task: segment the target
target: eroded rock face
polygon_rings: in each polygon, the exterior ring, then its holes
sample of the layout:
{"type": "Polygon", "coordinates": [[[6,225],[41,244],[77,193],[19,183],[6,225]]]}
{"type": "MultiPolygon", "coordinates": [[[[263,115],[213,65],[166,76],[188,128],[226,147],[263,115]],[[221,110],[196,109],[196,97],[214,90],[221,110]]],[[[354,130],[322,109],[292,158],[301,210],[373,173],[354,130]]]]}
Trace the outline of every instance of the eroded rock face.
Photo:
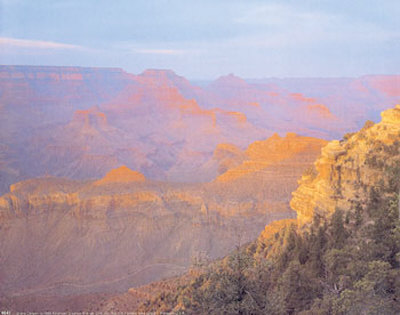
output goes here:
{"type": "Polygon", "coordinates": [[[122,166],[120,167],[112,170],[106,174],[103,178],[99,180],[94,183],[96,185],[103,185],[121,183],[140,182],[144,182],[145,180],[145,176],[139,172],[131,170],[127,167],[126,166],[122,166]]]}
{"type": "MultiPolygon", "coordinates": [[[[346,211],[352,211],[357,206],[365,207],[367,200],[371,201],[371,192],[378,186],[379,192],[393,196],[398,194],[400,166],[400,106],[398,105],[393,109],[382,112],[382,122],[375,124],[369,120],[359,132],[345,135],[344,139],[340,141],[331,141],[323,148],[320,156],[315,163],[315,169],[308,169],[300,181],[299,187],[293,194],[291,205],[293,209],[297,211],[297,219],[286,219],[274,221],[266,226],[257,239],[262,243],[262,250],[272,259],[277,257],[293,238],[290,237],[292,229],[302,232],[309,229],[309,225],[314,214],[319,214],[323,220],[330,216],[336,208],[341,208],[346,211]]],[[[145,287],[130,290],[123,295],[119,295],[110,299],[105,304],[104,310],[121,310],[126,309],[126,305],[137,305],[140,301],[151,299],[151,293],[158,292],[157,287],[174,292],[181,282],[189,281],[196,277],[186,272],[185,276],[166,281],[151,284],[145,287]]],[[[271,139],[277,141],[284,140],[275,135],[271,139]]],[[[261,150],[256,155],[266,154],[261,150]]],[[[368,226],[372,221],[364,223],[368,226]]],[[[367,211],[374,211],[373,207],[367,211]]],[[[289,134],[289,138],[295,136],[289,134]]]]}
{"type": "Polygon", "coordinates": [[[285,165],[298,166],[299,171],[304,169],[304,165],[308,164],[316,158],[320,153],[321,148],[327,143],[325,140],[309,137],[300,136],[294,133],[287,133],[286,137],[281,137],[276,133],[268,139],[261,141],[257,141],[249,145],[244,154],[243,162],[236,166],[230,168],[225,172],[217,177],[216,181],[223,182],[233,181],[245,177],[255,177],[258,173],[272,165],[285,165]]]}
{"type": "Polygon", "coordinates": [[[397,153],[393,155],[389,152],[396,152],[400,138],[400,104],[393,109],[387,110],[381,113],[382,121],[376,124],[368,123],[363,129],[354,134],[347,135],[343,141],[331,141],[322,149],[322,153],[315,163],[315,170],[303,176],[299,182],[299,187],[294,193],[290,205],[297,213],[299,225],[309,223],[315,213],[325,216],[334,212],[336,208],[349,209],[354,202],[364,203],[371,188],[378,186],[380,181],[387,181],[388,179],[374,169],[374,163],[380,163],[379,159],[384,160],[388,168],[395,164],[399,157],[397,153]]]}
{"type": "Polygon", "coordinates": [[[2,262],[2,270],[6,270],[1,287],[1,293],[10,297],[12,301],[26,301],[26,297],[48,292],[56,296],[91,294],[98,292],[124,291],[130,288],[183,272],[190,264],[192,258],[201,255],[216,258],[227,254],[238,242],[243,243],[257,237],[267,222],[283,218],[293,217],[294,213],[289,209],[288,202],[300,174],[308,167],[325,141],[290,134],[283,138],[276,135],[265,141],[249,147],[248,154],[232,144],[220,144],[214,154],[214,160],[226,166],[235,168],[249,158],[268,161],[261,169],[251,169],[248,174],[229,181],[214,181],[203,184],[178,184],[155,182],[124,166],[112,170],[99,180],[78,181],[51,177],[26,180],[12,185],[9,193],[0,198],[0,249],[6,258],[2,262]]]}
{"type": "Polygon", "coordinates": [[[354,213],[365,210],[367,204],[372,202],[376,193],[392,194],[398,190],[400,162],[400,105],[381,113],[382,121],[376,124],[368,120],[362,129],[356,133],[346,134],[341,141],[334,140],[322,148],[321,154],[314,164],[313,168],[308,169],[299,181],[299,185],[292,195],[290,203],[291,208],[297,212],[297,219],[281,220],[268,224],[258,238],[264,245],[272,257],[281,246],[275,242],[275,234],[279,231],[284,234],[291,229],[306,230],[311,226],[314,216],[326,219],[337,209],[354,213]]]}
{"type": "MultiPolygon", "coordinates": [[[[212,154],[220,143],[230,143],[243,150],[252,142],[264,139],[276,132],[282,135],[289,131],[306,136],[330,139],[359,128],[359,122],[368,119],[376,119],[379,111],[399,101],[398,76],[372,76],[344,79],[284,79],[244,80],[233,75],[225,76],[203,87],[197,86],[170,70],[148,70],[138,75],[129,74],[121,69],[103,68],[17,66],[0,66],[0,193],[6,192],[10,184],[29,178],[47,175],[60,176],[78,179],[98,179],[115,167],[125,165],[142,173],[150,179],[186,182],[208,182],[228,167],[215,165],[212,154]]],[[[231,169],[233,164],[226,161],[231,169]]]]}
{"type": "MultiPolygon", "coordinates": [[[[151,181],[138,172],[123,166],[112,170],[100,180],[80,181],[51,177],[26,180],[12,185],[9,192],[0,198],[0,249],[2,256],[0,272],[2,277],[0,296],[9,298],[13,301],[27,301],[24,297],[50,294],[57,296],[92,294],[100,292],[123,292],[130,288],[184,272],[190,265],[193,257],[205,255],[213,259],[225,255],[237,244],[252,240],[262,231],[266,222],[293,215],[287,204],[290,192],[285,190],[278,194],[271,188],[274,175],[264,177],[264,185],[257,185],[247,190],[225,183],[191,184],[174,184],[151,181]]],[[[274,179],[279,190],[285,185],[295,185],[296,178],[274,179]]],[[[232,146],[222,146],[224,151],[231,151],[234,155],[238,152],[232,146]]]]}

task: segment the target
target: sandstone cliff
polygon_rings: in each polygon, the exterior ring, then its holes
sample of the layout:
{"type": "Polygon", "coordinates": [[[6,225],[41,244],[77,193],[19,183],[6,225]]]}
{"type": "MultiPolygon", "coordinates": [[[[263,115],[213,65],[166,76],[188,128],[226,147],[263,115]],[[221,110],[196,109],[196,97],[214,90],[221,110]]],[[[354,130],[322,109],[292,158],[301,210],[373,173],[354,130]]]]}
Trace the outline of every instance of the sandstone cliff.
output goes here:
{"type": "Polygon", "coordinates": [[[228,168],[224,173],[217,177],[217,182],[224,182],[233,181],[245,177],[250,177],[254,178],[260,172],[266,169],[272,165],[276,166],[285,164],[287,165],[298,166],[298,169],[304,169],[304,165],[312,162],[320,153],[321,148],[327,143],[325,140],[300,136],[294,133],[287,133],[286,137],[281,137],[276,133],[268,139],[261,141],[257,141],[249,145],[243,155],[243,162],[239,165],[228,168]]]}
{"type": "Polygon", "coordinates": [[[360,131],[350,134],[346,134],[341,141],[335,140],[330,142],[322,148],[321,155],[316,161],[313,167],[307,170],[301,178],[297,189],[293,192],[290,207],[297,212],[297,221],[281,221],[267,226],[259,238],[266,243],[272,237],[277,226],[282,227],[292,224],[297,224],[300,228],[310,224],[314,216],[328,217],[337,209],[341,209],[354,212],[357,207],[364,207],[373,195],[376,188],[392,187],[400,180],[396,176],[400,163],[400,104],[395,107],[381,113],[382,120],[376,124],[368,121],[360,131]]]}
{"type": "Polygon", "coordinates": [[[103,185],[119,183],[141,182],[145,181],[145,176],[139,172],[130,170],[129,168],[125,166],[121,166],[120,168],[114,169],[107,173],[105,177],[99,180],[94,182],[94,185],[103,185]]]}
{"type": "Polygon", "coordinates": [[[315,163],[315,169],[302,177],[290,203],[292,208],[297,212],[299,224],[309,222],[314,214],[326,215],[334,212],[335,208],[348,209],[355,202],[364,203],[371,187],[379,186],[381,181],[387,181],[388,179],[377,175],[379,174],[374,168],[374,163],[385,163],[385,167],[389,168],[399,161],[399,155],[389,153],[392,151],[397,153],[400,136],[400,104],[393,108],[381,113],[382,119],[378,124],[367,123],[363,129],[356,133],[347,135],[342,141],[333,141],[323,148],[321,156],[315,163]],[[385,161],[379,160],[386,156],[385,161]]]}
{"type": "MultiPolygon", "coordinates": [[[[108,172],[101,180],[77,181],[68,179],[48,177],[27,180],[11,185],[10,192],[0,197],[0,249],[3,258],[0,262],[0,272],[2,279],[0,294],[14,300],[26,301],[31,296],[53,294],[56,299],[73,294],[79,295],[118,291],[122,292],[132,287],[184,272],[191,263],[191,259],[199,254],[214,258],[220,257],[228,253],[238,241],[245,242],[254,239],[262,230],[266,222],[292,216],[287,204],[289,192],[283,191],[278,195],[262,186],[249,192],[244,191],[239,194],[215,183],[203,184],[177,184],[157,182],[147,179],[140,173],[123,166],[108,172]]],[[[272,179],[265,177],[265,184],[274,187],[272,179]]],[[[294,185],[297,178],[284,179],[294,185]]],[[[234,148],[226,146],[226,150],[236,153],[234,148]]]]}

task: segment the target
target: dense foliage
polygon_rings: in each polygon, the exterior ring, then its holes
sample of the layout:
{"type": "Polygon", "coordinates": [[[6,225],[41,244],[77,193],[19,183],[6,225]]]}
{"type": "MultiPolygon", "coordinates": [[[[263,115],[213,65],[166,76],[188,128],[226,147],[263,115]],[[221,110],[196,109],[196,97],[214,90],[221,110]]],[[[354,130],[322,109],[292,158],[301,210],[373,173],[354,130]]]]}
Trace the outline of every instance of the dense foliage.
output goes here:
{"type": "Polygon", "coordinates": [[[367,211],[372,213],[371,218],[358,207],[347,214],[338,209],[328,222],[322,222],[316,217],[309,232],[299,233],[293,224],[276,235],[276,241],[282,243],[282,250],[273,261],[266,259],[262,241],[239,249],[225,259],[206,268],[203,273],[184,286],[179,287],[176,292],[164,292],[142,307],[146,309],[183,310],[187,313],[202,314],[400,314],[400,227],[397,198],[390,198],[386,200],[372,199],[367,211]],[[368,217],[369,222],[362,222],[368,217]]]}
{"type": "Polygon", "coordinates": [[[274,235],[273,243],[274,248],[272,256],[271,246],[260,240],[239,248],[233,253],[222,260],[200,268],[200,274],[185,285],[181,285],[173,292],[164,292],[141,306],[143,310],[183,311],[189,314],[360,314],[400,314],[400,212],[399,199],[400,181],[399,142],[391,146],[386,146],[380,142],[380,148],[374,147],[366,163],[371,170],[377,170],[383,175],[379,185],[361,187],[367,197],[363,202],[352,202],[350,209],[338,209],[328,218],[315,216],[312,223],[306,228],[301,229],[291,224],[274,235]]]}

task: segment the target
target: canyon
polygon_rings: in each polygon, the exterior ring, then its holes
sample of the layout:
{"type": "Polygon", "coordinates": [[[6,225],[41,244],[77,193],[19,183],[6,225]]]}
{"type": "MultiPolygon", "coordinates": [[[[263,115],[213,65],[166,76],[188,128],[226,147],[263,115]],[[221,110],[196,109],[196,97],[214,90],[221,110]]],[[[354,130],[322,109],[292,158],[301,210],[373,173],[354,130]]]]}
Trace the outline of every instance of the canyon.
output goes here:
{"type": "Polygon", "coordinates": [[[182,311],[193,313],[225,308],[228,303],[238,303],[235,289],[240,276],[239,289],[245,286],[244,297],[252,289],[250,301],[262,301],[265,295],[274,297],[265,305],[244,300],[240,307],[253,308],[262,314],[260,308],[276,307],[272,313],[284,313],[290,301],[294,308],[299,308],[298,299],[292,299],[294,294],[305,295],[309,300],[301,307],[309,312],[309,308],[330,313],[356,313],[363,308],[368,313],[377,307],[378,313],[396,314],[400,307],[397,297],[399,287],[398,240],[399,209],[400,141],[400,105],[381,113],[381,121],[375,124],[368,120],[359,132],[345,135],[342,139],[328,142],[322,149],[313,166],[304,173],[292,195],[290,205],[298,217],[274,221],[268,224],[255,241],[244,245],[223,258],[208,265],[194,266],[190,271],[179,277],[174,277],[129,290],[111,297],[98,299],[101,311],[121,311],[129,309],[160,311],[182,311]],[[373,265],[379,282],[385,279],[378,275],[390,270],[392,277],[391,284],[394,291],[380,295],[375,287],[362,287],[364,272],[371,282],[373,265]],[[293,289],[286,301],[276,301],[278,291],[284,298],[290,288],[281,285],[288,276],[287,270],[291,270],[289,286],[301,287],[311,285],[320,286],[320,291],[315,291],[313,297],[309,298],[305,290],[293,289]],[[372,288],[377,292],[366,301],[365,297],[372,288]],[[332,303],[332,299],[345,300],[349,294],[349,300],[344,303],[332,303]],[[328,274],[335,271],[339,276],[318,273],[322,269],[328,274]],[[224,283],[222,287],[216,286],[215,283],[224,283]],[[312,272],[312,268],[316,268],[316,276],[312,272]],[[261,283],[257,279],[266,276],[261,283]],[[348,282],[340,282],[345,276],[348,282]],[[348,242],[345,246],[337,241],[348,242]],[[247,260],[253,261],[246,267],[247,260]],[[383,261],[390,261],[385,267],[383,261]],[[353,277],[356,284],[350,283],[353,277]],[[316,258],[319,264],[313,263],[316,258]],[[295,260],[288,264],[289,259],[295,260]]]}
{"type": "MultiPolygon", "coordinates": [[[[195,261],[221,259],[237,246],[258,238],[267,244],[281,230],[293,223],[307,227],[315,215],[328,216],[337,209],[365,203],[370,193],[368,186],[380,185],[380,176],[369,166],[383,163],[380,153],[390,151],[399,136],[399,107],[383,111],[381,122],[374,125],[382,111],[399,102],[398,76],[368,76],[353,78],[242,79],[233,75],[223,76],[212,82],[191,82],[169,70],[147,70],[136,76],[121,69],[102,68],[16,66],[0,66],[0,233],[0,302],[10,309],[43,311],[47,309],[75,311],[93,308],[88,304],[114,303],[110,295],[126,294],[130,297],[141,292],[133,288],[185,273],[195,261]],[[361,131],[353,134],[368,119],[361,131]],[[334,140],[346,134],[342,141],[334,140]]],[[[396,156],[386,160],[388,166],[396,165],[396,156]]]]}
{"type": "MultiPolygon", "coordinates": [[[[227,254],[236,244],[250,241],[258,235],[267,222],[294,216],[288,205],[289,197],[303,171],[311,166],[326,141],[314,138],[290,134],[285,137],[273,136],[267,140],[255,142],[244,152],[233,150],[243,160],[241,164],[228,169],[213,181],[199,184],[170,183],[151,180],[140,173],[124,166],[111,170],[100,180],[75,180],[50,176],[22,181],[11,185],[9,192],[0,198],[0,248],[2,252],[2,277],[1,294],[4,301],[19,301],[33,295],[41,297],[50,295],[56,298],[122,291],[166,277],[181,274],[199,257],[214,259],[227,254]],[[264,159],[269,163],[261,163],[259,159],[264,159]]],[[[215,155],[226,159],[232,151],[232,146],[220,146],[215,155]]],[[[36,305],[27,303],[23,306],[31,310],[36,305]]]]}
{"type": "Polygon", "coordinates": [[[282,136],[289,132],[330,140],[360,128],[361,122],[369,119],[376,121],[379,117],[379,112],[396,104],[399,98],[398,84],[400,76],[366,76],[358,78],[276,79],[245,80],[233,75],[224,76],[212,82],[199,84],[193,83],[169,70],[147,70],[137,76],[116,68],[47,67],[34,66],[0,66],[0,193],[6,193],[11,184],[29,178],[47,175],[77,179],[100,179],[111,169],[124,165],[154,180],[181,182],[207,182],[219,175],[220,166],[213,155],[219,144],[231,144],[243,150],[251,143],[269,137],[275,132],[282,136]]]}

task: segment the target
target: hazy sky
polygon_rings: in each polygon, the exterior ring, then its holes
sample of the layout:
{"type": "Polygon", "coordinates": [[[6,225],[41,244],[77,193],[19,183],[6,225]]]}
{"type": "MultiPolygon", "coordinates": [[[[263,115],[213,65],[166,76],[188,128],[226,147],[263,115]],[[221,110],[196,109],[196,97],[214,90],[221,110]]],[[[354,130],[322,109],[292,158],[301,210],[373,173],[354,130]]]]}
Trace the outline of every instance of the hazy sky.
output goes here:
{"type": "Polygon", "coordinates": [[[126,0],[0,0],[0,64],[7,64],[103,66],[120,67],[132,73],[138,73],[148,68],[170,69],[191,79],[211,79],[227,73],[233,73],[246,78],[301,76],[356,76],[366,74],[400,74],[400,0],[295,0],[291,1],[211,0],[126,0]]]}

